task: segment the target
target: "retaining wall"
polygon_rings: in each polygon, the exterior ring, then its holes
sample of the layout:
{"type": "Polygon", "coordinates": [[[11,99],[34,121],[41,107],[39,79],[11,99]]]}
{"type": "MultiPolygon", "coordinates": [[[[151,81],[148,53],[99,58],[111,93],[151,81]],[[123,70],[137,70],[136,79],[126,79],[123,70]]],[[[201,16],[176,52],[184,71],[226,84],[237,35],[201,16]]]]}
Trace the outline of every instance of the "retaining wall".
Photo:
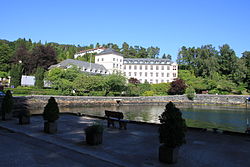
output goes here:
{"type": "MultiPolygon", "coordinates": [[[[184,95],[162,96],[157,96],[135,97],[110,97],[88,96],[54,96],[60,107],[79,107],[87,105],[117,105],[118,103],[123,104],[132,104],[157,105],[160,103],[166,103],[170,101],[178,103],[185,103],[208,104],[213,104],[236,105],[245,105],[245,99],[250,96],[244,95],[211,95],[197,94],[194,100],[190,100],[184,95]]],[[[45,106],[50,96],[35,95],[31,96],[26,96],[14,97],[15,104],[15,108],[17,108],[22,104],[28,104],[30,108],[40,108],[45,106]]],[[[0,101],[1,103],[2,99],[1,97],[0,101]]]]}

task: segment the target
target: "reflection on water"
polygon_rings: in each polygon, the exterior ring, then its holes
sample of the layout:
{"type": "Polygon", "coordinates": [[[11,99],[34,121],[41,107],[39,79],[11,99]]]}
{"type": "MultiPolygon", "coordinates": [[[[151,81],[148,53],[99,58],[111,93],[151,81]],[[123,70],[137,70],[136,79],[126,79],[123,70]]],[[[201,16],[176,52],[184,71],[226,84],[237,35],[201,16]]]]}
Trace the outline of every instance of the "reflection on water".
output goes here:
{"type": "MultiPolygon", "coordinates": [[[[246,130],[246,118],[250,119],[250,108],[231,106],[217,106],[195,105],[178,105],[177,107],[181,109],[183,116],[186,120],[187,125],[191,127],[212,128],[216,128],[224,130],[243,132],[246,130]]],[[[104,110],[110,110],[123,112],[125,119],[146,122],[159,123],[159,115],[164,111],[165,105],[122,105],[120,106],[91,106],[79,108],[61,108],[60,112],[79,112],[90,115],[100,116],[104,116],[104,110]]],[[[34,111],[31,113],[41,113],[41,111],[34,111]]]]}

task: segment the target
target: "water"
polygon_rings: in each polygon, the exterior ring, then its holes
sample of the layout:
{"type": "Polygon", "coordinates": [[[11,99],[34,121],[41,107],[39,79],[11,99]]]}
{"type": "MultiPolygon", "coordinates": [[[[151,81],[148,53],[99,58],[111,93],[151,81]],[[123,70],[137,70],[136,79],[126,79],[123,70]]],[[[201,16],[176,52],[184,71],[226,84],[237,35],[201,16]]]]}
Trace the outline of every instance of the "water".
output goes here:
{"type": "MultiPolygon", "coordinates": [[[[250,122],[250,105],[248,108],[244,107],[230,106],[224,106],[190,105],[176,105],[182,112],[183,116],[186,120],[186,122],[189,127],[212,128],[217,128],[222,130],[226,130],[240,132],[245,132],[246,128],[246,123],[247,117],[250,122]]],[[[164,111],[165,105],[122,105],[120,106],[91,106],[79,108],[62,108],[60,112],[79,112],[90,115],[100,116],[104,116],[104,110],[110,110],[123,112],[125,119],[146,122],[155,123],[159,123],[159,115],[164,111]]]]}

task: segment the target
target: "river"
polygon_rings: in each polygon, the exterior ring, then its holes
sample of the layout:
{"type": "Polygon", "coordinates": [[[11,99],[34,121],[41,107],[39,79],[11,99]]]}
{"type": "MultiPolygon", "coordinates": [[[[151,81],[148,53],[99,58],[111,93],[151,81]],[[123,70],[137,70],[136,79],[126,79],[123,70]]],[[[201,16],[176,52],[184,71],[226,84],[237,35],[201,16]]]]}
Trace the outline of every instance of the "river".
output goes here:
{"type": "MultiPolygon", "coordinates": [[[[247,120],[248,119],[250,123],[250,105],[248,105],[248,108],[244,106],[237,106],[199,105],[177,105],[178,109],[179,107],[184,117],[186,120],[187,126],[191,127],[208,128],[217,128],[221,130],[226,130],[238,132],[245,132],[246,128],[247,120]]],[[[120,106],[90,106],[78,108],[61,108],[61,112],[78,112],[90,115],[99,116],[104,116],[104,110],[110,110],[123,112],[125,119],[137,121],[147,122],[154,123],[159,123],[159,115],[164,111],[165,105],[122,105],[120,106]]]]}

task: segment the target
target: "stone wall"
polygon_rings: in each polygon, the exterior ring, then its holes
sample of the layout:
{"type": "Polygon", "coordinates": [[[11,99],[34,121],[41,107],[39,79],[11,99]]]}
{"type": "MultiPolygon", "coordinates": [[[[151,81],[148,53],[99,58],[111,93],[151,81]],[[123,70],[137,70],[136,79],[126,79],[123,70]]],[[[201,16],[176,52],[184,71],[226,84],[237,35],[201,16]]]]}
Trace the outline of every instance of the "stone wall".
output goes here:
{"type": "MultiPolygon", "coordinates": [[[[118,103],[123,104],[139,104],[150,105],[154,104],[156,105],[160,103],[166,103],[170,101],[178,103],[187,103],[210,104],[215,104],[238,105],[244,105],[245,101],[248,96],[244,95],[209,95],[197,94],[193,101],[188,99],[185,95],[163,96],[157,96],[135,97],[109,97],[87,96],[54,96],[60,107],[79,107],[87,105],[117,105],[118,103]]],[[[19,108],[21,104],[28,104],[29,108],[40,108],[45,106],[50,96],[33,95],[35,96],[30,96],[14,97],[15,103],[15,108],[19,108]]],[[[1,103],[2,98],[0,98],[1,103]]]]}

